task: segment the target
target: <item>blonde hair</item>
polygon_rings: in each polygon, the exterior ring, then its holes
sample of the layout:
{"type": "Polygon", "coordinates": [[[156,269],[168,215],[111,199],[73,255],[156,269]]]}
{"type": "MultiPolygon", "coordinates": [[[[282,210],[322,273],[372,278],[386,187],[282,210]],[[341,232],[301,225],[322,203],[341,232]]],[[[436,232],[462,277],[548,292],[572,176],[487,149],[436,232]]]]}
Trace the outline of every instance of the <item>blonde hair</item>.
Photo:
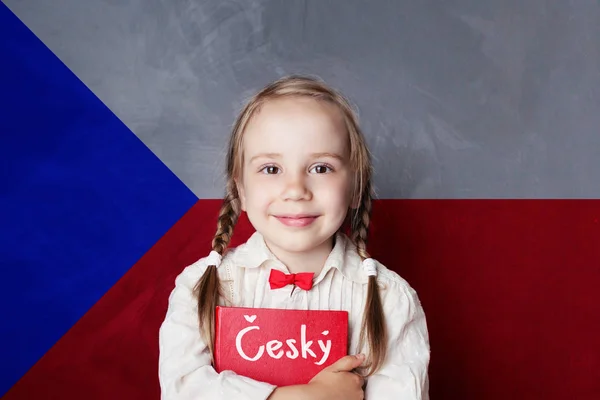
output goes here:
{"type": "MultiPolygon", "coordinates": [[[[216,233],[212,241],[212,249],[223,256],[232,237],[234,227],[242,210],[235,180],[241,178],[243,162],[243,133],[250,120],[264,103],[270,100],[286,97],[308,97],[335,105],[342,114],[349,137],[350,151],[350,163],[354,173],[354,190],[350,209],[344,225],[349,225],[351,239],[356,246],[358,253],[363,260],[369,257],[366,246],[371,214],[373,192],[371,180],[372,176],[372,167],[370,154],[353,108],[345,97],[318,79],[294,75],[282,78],[266,86],[249,100],[237,118],[230,137],[227,156],[227,176],[226,192],[219,214],[216,233]]],[[[376,277],[370,275],[368,283],[368,291],[358,344],[359,352],[368,341],[369,349],[365,365],[367,377],[376,372],[384,362],[387,345],[387,335],[382,305],[376,277]]],[[[195,290],[198,301],[198,312],[200,332],[207,344],[212,358],[214,354],[214,315],[221,291],[216,266],[210,265],[197,284],[195,290]]]]}

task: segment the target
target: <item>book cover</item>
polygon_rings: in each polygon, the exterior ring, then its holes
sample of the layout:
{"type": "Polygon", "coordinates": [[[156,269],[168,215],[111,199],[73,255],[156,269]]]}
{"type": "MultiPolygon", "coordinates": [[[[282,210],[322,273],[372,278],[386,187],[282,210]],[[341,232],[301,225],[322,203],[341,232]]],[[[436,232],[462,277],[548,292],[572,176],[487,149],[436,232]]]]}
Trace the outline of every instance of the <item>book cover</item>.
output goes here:
{"type": "Polygon", "coordinates": [[[280,386],[308,383],[319,372],[347,354],[348,326],[348,313],[344,311],[276,309],[261,308],[224,307],[218,306],[216,310],[215,331],[215,368],[217,372],[229,370],[254,379],[280,386]]]}

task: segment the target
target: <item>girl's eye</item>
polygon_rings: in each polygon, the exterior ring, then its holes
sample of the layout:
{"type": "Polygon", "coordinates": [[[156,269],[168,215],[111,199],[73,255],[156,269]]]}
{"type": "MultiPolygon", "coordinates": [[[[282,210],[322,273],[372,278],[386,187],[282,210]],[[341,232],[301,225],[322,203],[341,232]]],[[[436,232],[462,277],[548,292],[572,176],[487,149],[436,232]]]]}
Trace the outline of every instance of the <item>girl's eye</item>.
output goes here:
{"type": "Polygon", "coordinates": [[[265,166],[261,171],[266,174],[277,174],[277,173],[279,170],[279,168],[275,166],[269,165],[271,166],[265,166]]]}
{"type": "Polygon", "coordinates": [[[314,171],[318,174],[321,174],[326,173],[332,170],[329,166],[322,164],[321,164],[312,168],[311,170],[316,170],[314,171]]]}

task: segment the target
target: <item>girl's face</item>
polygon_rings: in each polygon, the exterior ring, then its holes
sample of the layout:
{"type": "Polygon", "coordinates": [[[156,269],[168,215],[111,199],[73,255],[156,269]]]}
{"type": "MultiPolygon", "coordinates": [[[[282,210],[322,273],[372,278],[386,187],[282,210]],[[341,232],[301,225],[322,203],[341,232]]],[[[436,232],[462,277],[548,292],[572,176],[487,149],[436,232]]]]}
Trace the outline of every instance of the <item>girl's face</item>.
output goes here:
{"type": "Polygon", "coordinates": [[[342,114],[334,105],[308,98],[297,97],[271,100],[263,104],[259,112],[255,114],[247,126],[243,136],[244,163],[241,181],[237,181],[242,207],[255,229],[264,236],[266,242],[272,252],[307,252],[321,247],[331,249],[333,235],[343,223],[351,201],[353,177],[349,162],[349,143],[342,114]]]}

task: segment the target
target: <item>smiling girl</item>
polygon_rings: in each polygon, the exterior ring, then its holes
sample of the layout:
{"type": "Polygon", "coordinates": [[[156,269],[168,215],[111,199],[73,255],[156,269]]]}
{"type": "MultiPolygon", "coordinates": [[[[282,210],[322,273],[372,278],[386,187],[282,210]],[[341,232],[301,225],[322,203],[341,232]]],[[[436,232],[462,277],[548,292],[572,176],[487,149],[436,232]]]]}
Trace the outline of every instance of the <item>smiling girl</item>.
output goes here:
{"type": "Polygon", "coordinates": [[[184,269],[177,278],[160,331],[159,377],[163,399],[401,399],[405,400],[428,399],[429,341],[425,316],[416,293],[404,279],[372,258],[366,250],[373,195],[371,158],[355,114],[345,97],[321,81],[306,77],[290,76],[274,82],[255,95],[240,113],[229,141],[226,190],[210,254],[184,269]],[[217,373],[212,366],[214,347],[214,313],[216,305],[313,310],[346,310],[349,314],[349,342],[351,354],[322,370],[308,384],[278,387],[227,371],[217,373]],[[235,248],[227,248],[240,212],[245,212],[256,231],[247,242],[235,248]],[[309,275],[309,283],[299,290],[292,284],[272,289],[269,283],[272,273],[309,275]]]}

